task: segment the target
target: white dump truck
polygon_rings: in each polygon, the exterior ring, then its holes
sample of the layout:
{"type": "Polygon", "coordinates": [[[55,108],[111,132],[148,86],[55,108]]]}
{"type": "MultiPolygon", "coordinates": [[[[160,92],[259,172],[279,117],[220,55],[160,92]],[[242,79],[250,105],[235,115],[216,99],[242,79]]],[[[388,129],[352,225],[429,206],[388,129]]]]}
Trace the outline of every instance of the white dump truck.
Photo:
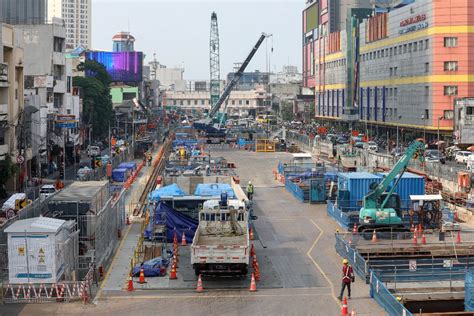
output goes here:
{"type": "Polygon", "coordinates": [[[199,213],[199,225],[192,242],[191,251],[191,263],[195,271],[196,275],[203,274],[234,275],[245,275],[248,273],[249,259],[249,238],[248,213],[245,207],[245,203],[238,200],[209,200],[203,203],[203,208],[199,213]]]}

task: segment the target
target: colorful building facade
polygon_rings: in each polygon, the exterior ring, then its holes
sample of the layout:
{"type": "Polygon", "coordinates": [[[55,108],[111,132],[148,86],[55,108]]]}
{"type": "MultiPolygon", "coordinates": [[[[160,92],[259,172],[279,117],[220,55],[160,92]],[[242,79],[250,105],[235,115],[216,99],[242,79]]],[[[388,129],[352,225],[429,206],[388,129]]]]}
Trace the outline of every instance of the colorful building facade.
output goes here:
{"type": "MultiPolygon", "coordinates": [[[[318,39],[314,38],[315,31],[307,32],[308,23],[312,18],[310,12],[312,6],[319,5],[319,11],[323,3],[310,4],[303,13],[303,70],[303,85],[314,89],[316,104],[316,118],[343,121],[347,120],[347,109],[356,109],[356,120],[373,126],[398,127],[430,133],[435,133],[439,130],[446,135],[452,134],[454,103],[456,99],[472,96],[474,89],[474,58],[468,49],[474,45],[474,2],[462,0],[439,0],[425,1],[420,0],[389,12],[374,13],[364,18],[359,19],[355,25],[330,32],[320,25],[323,23],[321,11],[319,16],[318,39]],[[313,35],[313,42],[304,42],[313,35]],[[349,92],[354,98],[346,97],[349,92]]],[[[351,21],[349,13],[346,21],[351,21]]]]}

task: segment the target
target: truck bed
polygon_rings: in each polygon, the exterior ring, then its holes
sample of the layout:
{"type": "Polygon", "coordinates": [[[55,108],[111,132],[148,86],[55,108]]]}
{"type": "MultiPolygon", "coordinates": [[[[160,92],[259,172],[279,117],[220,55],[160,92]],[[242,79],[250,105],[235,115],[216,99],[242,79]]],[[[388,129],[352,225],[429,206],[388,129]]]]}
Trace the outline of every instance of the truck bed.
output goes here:
{"type": "Polygon", "coordinates": [[[238,236],[226,236],[208,235],[204,235],[200,234],[195,244],[197,246],[205,245],[208,246],[215,246],[222,245],[226,246],[237,245],[245,246],[247,238],[245,234],[238,236]]]}

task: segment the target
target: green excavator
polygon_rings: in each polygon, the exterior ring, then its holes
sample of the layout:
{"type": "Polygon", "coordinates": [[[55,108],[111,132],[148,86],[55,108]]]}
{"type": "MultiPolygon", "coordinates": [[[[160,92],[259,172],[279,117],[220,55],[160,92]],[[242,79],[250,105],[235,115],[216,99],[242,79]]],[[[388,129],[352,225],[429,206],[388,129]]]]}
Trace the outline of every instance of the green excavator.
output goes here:
{"type": "Polygon", "coordinates": [[[423,150],[426,144],[420,141],[414,141],[408,148],[403,156],[399,160],[383,180],[380,184],[374,183],[370,186],[371,191],[363,198],[363,206],[360,210],[359,215],[359,223],[358,232],[387,231],[406,231],[410,229],[405,227],[402,220],[401,204],[400,197],[394,192],[403,174],[406,170],[411,159],[414,158],[419,158],[422,163],[424,160],[423,150]]]}

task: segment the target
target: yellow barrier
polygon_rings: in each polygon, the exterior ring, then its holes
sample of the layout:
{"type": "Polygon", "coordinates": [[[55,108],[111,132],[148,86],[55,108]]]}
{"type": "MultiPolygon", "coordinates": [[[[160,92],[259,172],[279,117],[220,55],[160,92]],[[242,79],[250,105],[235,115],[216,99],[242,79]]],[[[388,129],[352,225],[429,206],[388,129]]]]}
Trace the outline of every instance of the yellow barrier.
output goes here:
{"type": "Polygon", "coordinates": [[[257,139],[256,142],[256,152],[275,152],[276,143],[272,140],[266,139],[257,139]]]}

